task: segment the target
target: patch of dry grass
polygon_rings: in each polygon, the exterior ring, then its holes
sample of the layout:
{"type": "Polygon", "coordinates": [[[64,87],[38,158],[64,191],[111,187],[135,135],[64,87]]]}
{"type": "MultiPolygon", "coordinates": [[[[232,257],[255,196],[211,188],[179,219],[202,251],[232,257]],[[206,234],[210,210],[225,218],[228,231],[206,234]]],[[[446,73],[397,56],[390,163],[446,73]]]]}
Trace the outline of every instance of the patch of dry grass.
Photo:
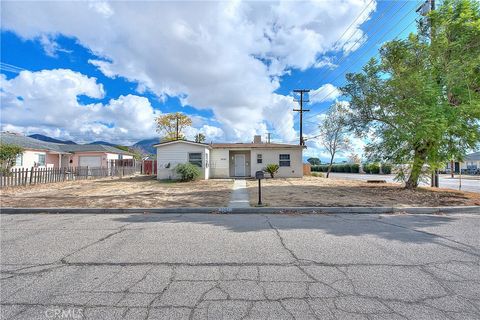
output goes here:
{"type": "MultiPolygon", "coordinates": [[[[303,178],[283,178],[267,179],[262,181],[262,193],[263,203],[269,206],[276,207],[331,206],[374,206],[378,207],[405,206],[445,206],[468,205],[480,205],[480,193],[464,192],[447,189],[436,189],[423,187],[416,190],[406,190],[400,184],[390,183],[373,185],[362,181],[350,180],[330,179],[307,176],[303,178]]],[[[251,205],[255,205],[258,200],[258,181],[247,181],[251,205]]]]}
{"type": "Polygon", "coordinates": [[[118,179],[88,180],[47,184],[25,187],[7,189],[1,191],[1,207],[65,207],[88,208],[118,208],[141,207],[149,208],[160,207],[212,207],[227,206],[229,201],[233,182],[226,180],[201,180],[186,183],[157,181],[154,177],[138,177],[118,179]]]}

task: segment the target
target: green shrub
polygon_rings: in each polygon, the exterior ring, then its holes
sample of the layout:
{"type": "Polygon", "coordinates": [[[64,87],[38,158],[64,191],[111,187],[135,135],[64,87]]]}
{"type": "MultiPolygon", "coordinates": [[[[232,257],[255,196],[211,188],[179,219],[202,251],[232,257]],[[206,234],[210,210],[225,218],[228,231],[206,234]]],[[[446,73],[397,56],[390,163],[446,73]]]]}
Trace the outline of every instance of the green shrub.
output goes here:
{"type": "Polygon", "coordinates": [[[181,179],[181,181],[192,181],[199,178],[201,174],[199,167],[196,166],[190,163],[185,163],[183,164],[178,164],[175,168],[176,173],[180,175],[181,179]]]}
{"type": "Polygon", "coordinates": [[[383,165],[382,163],[382,172],[385,174],[391,174],[392,172],[392,165],[388,163],[384,163],[383,165]]]}
{"type": "Polygon", "coordinates": [[[328,165],[322,165],[321,167],[320,165],[321,172],[327,172],[328,170],[328,165]]]}
{"type": "Polygon", "coordinates": [[[324,177],[324,174],[321,172],[312,172],[311,175],[315,177],[324,177]]]}
{"type": "Polygon", "coordinates": [[[267,164],[264,170],[270,174],[271,178],[274,178],[274,175],[277,173],[279,169],[279,165],[277,164],[267,164]]]}
{"type": "Polygon", "coordinates": [[[359,168],[360,168],[359,164],[351,164],[350,166],[352,174],[353,173],[359,173],[359,168]]]}
{"type": "Polygon", "coordinates": [[[380,167],[378,163],[366,163],[368,164],[364,164],[364,171],[369,174],[379,174],[380,170],[380,167]]]}

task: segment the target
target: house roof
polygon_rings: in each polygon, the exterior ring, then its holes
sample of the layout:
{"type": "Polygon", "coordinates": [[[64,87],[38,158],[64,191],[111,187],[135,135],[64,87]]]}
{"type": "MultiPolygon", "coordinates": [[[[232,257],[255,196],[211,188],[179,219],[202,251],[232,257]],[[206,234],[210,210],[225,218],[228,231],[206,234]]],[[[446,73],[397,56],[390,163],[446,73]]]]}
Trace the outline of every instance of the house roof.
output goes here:
{"type": "Polygon", "coordinates": [[[167,141],[161,142],[157,144],[153,145],[153,147],[161,147],[161,146],[173,144],[178,143],[183,143],[195,145],[207,147],[211,146],[210,145],[205,143],[199,143],[194,141],[186,140],[173,140],[171,141],[167,141]]]}
{"type": "Polygon", "coordinates": [[[94,145],[83,145],[63,144],[57,143],[47,142],[40,140],[21,135],[10,133],[5,133],[3,131],[0,135],[0,139],[2,143],[9,144],[13,144],[21,147],[25,149],[42,150],[60,153],[90,152],[101,152],[121,154],[126,154],[130,155],[131,153],[122,150],[111,146],[101,145],[96,144],[94,145]]]}
{"type": "Polygon", "coordinates": [[[98,144],[78,145],[65,144],[61,144],[60,149],[64,151],[73,153],[78,152],[101,152],[110,153],[123,154],[130,155],[131,153],[125,151],[115,147],[111,146],[98,144]]]}
{"type": "Polygon", "coordinates": [[[0,138],[1,142],[7,144],[11,144],[19,146],[25,149],[41,150],[50,151],[61,153],[68,153],[68,152],[60,148],[60,144],[49,142],[39,140],[21,135],[10,133],[5,133],[0,133],[0,138]]]}
{"type": "Polygon", "coordinates": [[[290,144],[270,143],[214,143],[210,145],[215,149],[226,148],[232,149],[237,148],[251,148],[272,149],[296,148],[303,148],[303,146],[290,144]]]}
{"type": "Polygon", "coordinates": [[[470,154],[465,157],[465,160],[468,161],[475,161],[480,160],[480,150],[479,152],[475,152],[470,154]]]}
{"type": "Polygon", "coordinates": [[[209,144],[196,142],[187,140],[175,140],[171,141],[167,141],[163,142],[153,145],[155,147],[160,147],[166,145],[178,143],[183,143],[201,146],[216,149],[224,149],[222,148],[233,149],[237,148],[242,149],[248,148],[267,149],[273,149],[296,148],[304,148],[303,146],[290,144],[270,143],[213,143],[209,144]]]}

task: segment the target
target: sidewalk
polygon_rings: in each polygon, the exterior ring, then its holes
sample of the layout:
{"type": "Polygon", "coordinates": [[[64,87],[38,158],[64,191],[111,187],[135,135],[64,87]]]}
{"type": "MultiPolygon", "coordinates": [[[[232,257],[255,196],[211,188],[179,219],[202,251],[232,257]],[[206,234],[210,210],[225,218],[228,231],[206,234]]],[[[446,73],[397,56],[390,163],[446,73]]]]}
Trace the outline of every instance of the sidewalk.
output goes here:
{"type": "Polygon", "coordinates": [[[249,197],[247,189],[246,182],[244,179],[236,179],[234,180],[233,191],[231,197],[231,199],[228,206],[230,208],[246,208],[250,207],[249,202],[249,197]]]}

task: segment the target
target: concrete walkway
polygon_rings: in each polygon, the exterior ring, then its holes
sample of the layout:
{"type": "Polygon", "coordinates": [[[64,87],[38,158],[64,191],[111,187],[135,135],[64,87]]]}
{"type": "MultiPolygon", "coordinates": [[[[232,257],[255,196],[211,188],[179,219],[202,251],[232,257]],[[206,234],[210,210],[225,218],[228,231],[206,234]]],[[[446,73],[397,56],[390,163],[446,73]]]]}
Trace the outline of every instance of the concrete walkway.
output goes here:
{"type": "Polygon", "coordinates": [[[242,179],[235,179],[234,181],[233,190],[229,204],[230,209],[231,208],[245,208],[250,206],[249,203],[249,197],[246,185],[246,180],[242,179]]]}

